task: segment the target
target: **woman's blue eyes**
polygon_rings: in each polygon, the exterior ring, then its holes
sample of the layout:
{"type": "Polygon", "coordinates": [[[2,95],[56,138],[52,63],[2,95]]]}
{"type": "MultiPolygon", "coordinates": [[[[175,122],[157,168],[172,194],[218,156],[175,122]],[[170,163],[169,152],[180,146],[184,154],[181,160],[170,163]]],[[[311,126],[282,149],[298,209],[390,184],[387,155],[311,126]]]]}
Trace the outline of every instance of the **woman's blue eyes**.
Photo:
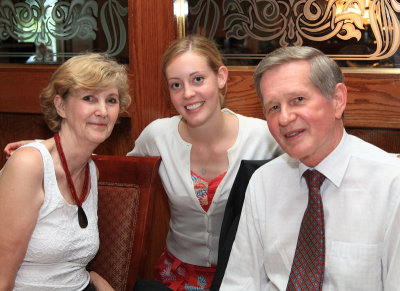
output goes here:
{"type": "Polygon", "coordinates": [[[109,103],[113,103],[114,104],[118,103],[118,99],[116,98],[109,98],[108,101],[109,103]]]}
{"type": "MultiPolygon", "coordinates": [[[[193,78],[193,83],[202,83],[204,81],[204,77],[202,76],[197,76],[193,78]]],[[[182,83],[177,82],[175,83],[171,83],[170,87],[173,89],[178,89],[182,88],[182,83]]]]}
{"type": "MultiPolygon", "coordinates": [[[[110,103],[115,104],[119,102],[118,98],[112,97],[106,99],[107,103],[110,103]]],[[[89,95],[87,96],[85,96],[81,98],[85,101],[92,102],[94,101],[94,97],[89,95]]]]}
{"type": "Polygon", "coordinates": [[[200,82],[204,80],[204,78],[200,76],[196,76],[194,79],[195,82],[200,82]]]}

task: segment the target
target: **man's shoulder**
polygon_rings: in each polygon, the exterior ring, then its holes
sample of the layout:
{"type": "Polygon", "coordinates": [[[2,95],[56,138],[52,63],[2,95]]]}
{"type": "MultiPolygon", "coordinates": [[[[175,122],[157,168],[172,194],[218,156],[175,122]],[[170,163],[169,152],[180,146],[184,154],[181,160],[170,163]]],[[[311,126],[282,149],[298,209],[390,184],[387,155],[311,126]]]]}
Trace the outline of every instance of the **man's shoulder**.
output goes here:
{"type": "Polygon", "coordinates": [[[396,154],[387,152],[380,148],[359,138],[355,136],[350,135],[351,145],[352,157],[363,161],[366,164],[385,166],[391,167],[400,168],[400,160],[396,154]]]}
{"type": "Polygon", "coordinates": [[[294,171],[292,170],[298,171],[299,165],[299,160],[297,159],[292,158],[287,154],[285,153],[268,162],[259,167],[255,172],[255,174],[265,177],[266,176],[270,177],[273,179],[275,177],[285,176],[289,173],[287,172],[294,171]]]}

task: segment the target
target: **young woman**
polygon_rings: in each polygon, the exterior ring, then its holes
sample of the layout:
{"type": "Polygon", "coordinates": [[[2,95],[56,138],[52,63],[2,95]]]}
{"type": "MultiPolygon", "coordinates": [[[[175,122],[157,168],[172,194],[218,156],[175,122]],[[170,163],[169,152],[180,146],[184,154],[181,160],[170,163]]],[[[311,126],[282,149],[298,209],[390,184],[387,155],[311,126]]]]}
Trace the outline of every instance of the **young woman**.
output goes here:
{"type": "Polygon", "coordinates": [[[86,264],[96,255],[99,245],[97,218],[97,171],[91,156],[96,147],[109,137],[120,112],[124,111],[130,104],[125,67],[106,56],[98,54],[87,54],[71,58],[59,67],[39,97],[44,117],[50,129],[55,132],[54,137],[44,141],[31,143],[17,150],[8,160],[0,174],[0,290],[96,290],[114,290],[98,273],[86,271],[86,264]]]}
{"type": "Polygon", "coordinates": [[[210,288],[217,261],[219,236],[226,202],[235,177],[242,159],[266,159],[275,157],[282,152],[269,132],[266,121],[243,116],[223,107],[224,97],[221,91],[225,91],[228,73],[217,48],[209,39],[198,36],[191,36],[174,41],[165,53],[162,62],[162,72],[169,89],[171,100],[179,115],[156,120],[147,126],[136,141],[134,149],[127,155],[144,156],[161,156],[162,160],[159,172],[168,195],[171,215],[169,232],[167,237],[166,248],[157,266],[156,279],[173,290],[205,290],[210,288]]]}

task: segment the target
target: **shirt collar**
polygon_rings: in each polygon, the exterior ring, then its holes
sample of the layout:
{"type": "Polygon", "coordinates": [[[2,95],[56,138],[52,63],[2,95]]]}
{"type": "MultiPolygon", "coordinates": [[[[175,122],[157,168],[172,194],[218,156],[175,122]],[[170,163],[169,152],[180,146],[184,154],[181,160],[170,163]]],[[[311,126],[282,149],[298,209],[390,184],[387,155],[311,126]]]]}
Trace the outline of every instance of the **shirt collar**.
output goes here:
{"type": "MultiPolygon", "coordinates": [[[[350,160],[350,139],[346,131],[343,129],[343,135],[341,140],[337,147],[324,159],[314,168],[321,173],[337,187],[339,187],[343,179],[350,160]]],[[[303,174],[309,167],[300,162],[299,169],[300,179],[303,174]]]]}

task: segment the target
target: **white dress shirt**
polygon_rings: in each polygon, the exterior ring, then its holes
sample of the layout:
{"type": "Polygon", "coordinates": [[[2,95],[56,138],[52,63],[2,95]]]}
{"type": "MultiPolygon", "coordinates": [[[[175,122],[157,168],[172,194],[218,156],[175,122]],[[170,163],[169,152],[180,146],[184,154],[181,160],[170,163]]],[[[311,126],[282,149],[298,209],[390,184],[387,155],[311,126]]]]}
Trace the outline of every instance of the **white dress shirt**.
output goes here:
{"type": "MultiPolygon", "coordinates": [[[[365,291],[400,290],[400,160],[376,147],[344,132],[343,138],[337,148],[315,168],[327,177],[321,187],[321,192],[324,209],[326,252],[323,290],[360,290],[365,291]]],[[[285,154],[258,169],[250,180],[236,237],[222,284],[220,290],[286,290],[288,280],[296,247],[300,226],[308,200],[308,188],[302,175],[308,167],[285,154]]]]}

